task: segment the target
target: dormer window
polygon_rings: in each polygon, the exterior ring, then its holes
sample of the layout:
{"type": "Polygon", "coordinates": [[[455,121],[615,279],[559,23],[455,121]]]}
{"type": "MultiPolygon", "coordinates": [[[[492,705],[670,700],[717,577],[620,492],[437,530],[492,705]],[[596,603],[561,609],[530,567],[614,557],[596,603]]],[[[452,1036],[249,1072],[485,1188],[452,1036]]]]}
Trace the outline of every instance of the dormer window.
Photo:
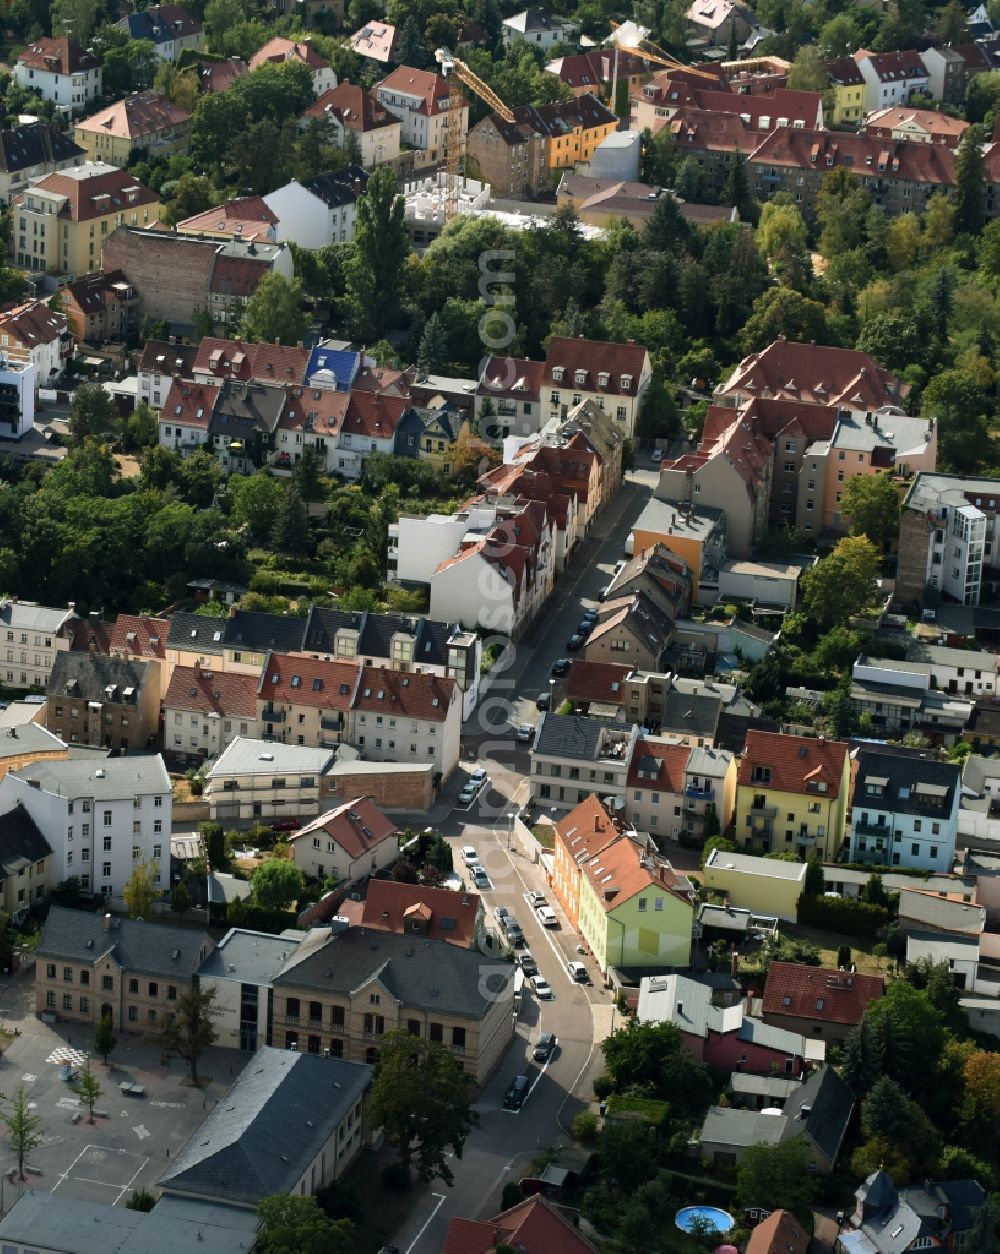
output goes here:
{"type": "Polygon", "coordinates": [[[609,383],[610,377],[608,372],[599,372],[598,377],[598,383],[600,387],[607,387],[609,383]]]}
{"type": "Polygon", "coordinates": [[[574,381],[577,386],[582,386],[586,381],[587,371],[579,369],[574,372],[574,381]]]}
{"type": "Polygon", "coordinates": [[[554,381],[561,382],[564,376],[564,368],[560,366],[555,366],[552,370],[552,377],[554,381]]]}
{"type": "Polygon", "coordinates": [[[633,377],[629,374],[622,374],[620,377],[620,387],[622,391],[628,391],[632,388],[633,377]]]}

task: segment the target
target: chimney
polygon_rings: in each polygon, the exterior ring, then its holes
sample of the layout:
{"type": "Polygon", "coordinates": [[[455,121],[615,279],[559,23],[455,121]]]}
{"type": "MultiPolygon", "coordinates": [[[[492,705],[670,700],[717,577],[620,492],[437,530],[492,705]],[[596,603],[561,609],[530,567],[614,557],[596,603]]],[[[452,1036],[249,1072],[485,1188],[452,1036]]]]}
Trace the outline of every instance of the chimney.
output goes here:
{"type": "Polygon", "coordinates": [[[354,182],[354,191],[355,197],[359,197],[361,193],[362,189],[361,181],[359,177],[355,177],[354,182]]]}
{"type": "Polygon", "coordinates": [[[111,930],[112,921],[112,917],[110,913],[105,913],[103,921],[103,928],[106,932],[111,930]]]}
{"type": "Polygon", "coordinates": [[[754,990],[748,989],[746,994],[745,1003],[745,1008],[744,1012],[747,1017],[752,1017],[752,1012],[754,996],[754,990]]]}
{"type": "Polygon", "coordinates": [[[200,659],[195,659],[193,664],[193,668],[196,673],[199,673],[201,668],[200,659]]]}
{"type": "Polygon", "coordinates": [[[738,949],[734,946],[731,952],[730,959],[730,972],[733,979],[737,979],[738,963],[738,949]]]}

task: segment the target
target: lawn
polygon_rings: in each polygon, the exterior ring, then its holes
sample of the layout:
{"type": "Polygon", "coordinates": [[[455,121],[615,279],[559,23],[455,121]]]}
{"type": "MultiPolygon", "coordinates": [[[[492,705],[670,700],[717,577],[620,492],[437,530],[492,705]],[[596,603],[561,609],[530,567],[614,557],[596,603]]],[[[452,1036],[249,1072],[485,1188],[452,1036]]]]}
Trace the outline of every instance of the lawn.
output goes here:
{"type": "Polygon", "coordinates": [[[548,823],[538,823],[531,828],[532,832],[538,842],[543,848],[551,850],[554,849],[554,827],[548,823]]]}
{"type": "Polygon", "coordinates": [[[878,958],[873,952],[876,942],[865,938],[851,937],[809,926],[796,924],[782,924],[782,934],[791,938],[810,941],[821,950],[821,964],[825,967],[836,968],[838,950],[841,945],[849,944],[852,961],[861,973],[887,976],[891,960],[885,957],[878,958]]]}

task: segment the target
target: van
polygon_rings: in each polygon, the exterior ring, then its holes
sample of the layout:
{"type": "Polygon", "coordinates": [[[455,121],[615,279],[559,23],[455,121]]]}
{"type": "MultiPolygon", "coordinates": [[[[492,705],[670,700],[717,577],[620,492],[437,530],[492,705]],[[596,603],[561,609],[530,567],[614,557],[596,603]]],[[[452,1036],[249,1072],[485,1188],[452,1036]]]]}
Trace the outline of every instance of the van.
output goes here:
{"type": "Polygon", "coordinates": [[[626,557],[631,558],[634,553],[635,541],[634,532],[630,532],[626,538],[624,550],[626,557]]]}
{"type": "Polygon", "coordinates": [[[503,1108],[509,1110],[520,1110],[528,1094],[530,1083],[527,1076],[519,1075],[513,1081],[505,1094],[503,1101],[503,1108]]]}
{"type": "Polygon", "coordinates": [[[537,908],[536,915],[544,927],[554,927],[558,926],[558,919],[551,907],[544,905],[537,908]]]}
{"type": "Polygon", "coordinates": [[[574,981],[584,983],[589,982],[589,975],[585,965],[577,961],[572,961],[567,964],[567,969],[569,974],[574,981]]]}

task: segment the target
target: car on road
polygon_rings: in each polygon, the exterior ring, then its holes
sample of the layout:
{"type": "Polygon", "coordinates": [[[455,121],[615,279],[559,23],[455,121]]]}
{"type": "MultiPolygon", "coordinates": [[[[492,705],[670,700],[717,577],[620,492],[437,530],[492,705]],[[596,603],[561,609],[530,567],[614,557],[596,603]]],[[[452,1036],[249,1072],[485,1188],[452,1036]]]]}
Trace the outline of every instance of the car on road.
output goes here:
{"type": "Polygon", "coordinates": [[[551,907],[543,905],[537,908],[536,913],[539,920],[543,926],[549,928],[558,926],[558,919],[551,907]]]}
{"type": "Polygon", "coordinates": [[[520,956],[519,961],[522,971],[527,978],[536,975],[538,970],[535,960],[530,951],[526,950],[520,956]]]}
{"type": "Polygon", "coordinates": [[[553,994],[550,986],[547,980],[539,974],[532,978],[532,984],[536,996],[541,1000],[547,1000],[552,999],[553,994]]]}
{"type": "Polygon", "coordinates": [[[469,805],[475,800],[481,790],[481,785],[473,782],[469,782],[462,788],[458,799],[460,804],[469,805]]]}
{"type": "Polygon", "coordinates": [[[583,619],[578,626],[576,634],[581,636],[585,639],[591,634],[596,624],[595,620],[583,619]]]}
{"type": "Polygon", "coordinates": [[[533,724],[525,722],[520,724],[515,731],[515,737],[518,742],[529,742],[533,740],[535,729],[533,724]]]}
{"type": "Polygon", "coordinates": [[[589,974],[584,964],[577,961],[572,961],[567,963],[567,970],[573,980],[580,983],[589,983],[589,974]]]}
{"type": "Polygon", "coordinates": [[[272,823],[269,828],[275,832],[291,832],[299,830],[302,825],[297,819],[288,819],[272,823]]]}
{"type": "Polygon", "coordinates": [[[551,1058],[555,1050],[557,1043],[557,1039],[554,1033],[547,1032],[540,1035],[533,1050],[533,1057],[535,1061],[546,1062],[551,1058]]]}
{"type": "Polygon", "coordinates": [[[663,459],[665,455],[664,450],[657,448],[652,451],[651,458],[654,463],[660,463],[663,459]]]}
{"type": "Polygon", "coordinates": [[[520,1075],[515,1077],[504,1096],[503,1107],[508,1110],[520,1110],[530,1090],[530,1082],[528,1076],[520,1075]]]}
{"type": "Polygon", "coordinates": [[[581,649],[585,641],[585,637],[576,631],[569,639],[566,646],[569,652],[575,652],[581,649]]]}
{"type": "Polygon", "coordinates": [[[527,902],[534,908],[547,905],[546,897],[541,892],[535,891],[530,891],[527,895],[527,902]]]}
{"type": "Polygon", "coordinates": [[[535,701],[536,709],[542,712],[548,711],[550,707],[551,695],[548,691],[539,694],[535,701]]]}
{"type": "Polygon", "coordinates": [[[507,926],[505,930],[508,943],[514,948],[524,947],[525,939],[523,932],[518,924],[515,921],[507,926]]]}
{"type": "Polygon", "coordinates": [[[465,864],[471,867],[478,863],[478,854],[475,848],[471,846],[466,846],[461,848],[461,856],[465,864]]]}
{"type": "Polygon", "coordinates": [[[596,623],[598,616],[598,610],[591,608],[586,610],[583,616],[583,621],[585,622],[596,623]]]}
{"type": "Polygon", "coordinates": [[[471,868],[472,877],[476,887],[480,889],[487,889],[491,886],[489,878],[482,865],[471,868]]]}
{"type": "Polygon", "coordinates": [[[609,583],[600,590],[598,594],[598,599],[602,602],[606,601],[612,590],[612,585],[609,583]]]}
{"type": "Polygon", "coordinates": [[[488,780],[487,771],[481,767],[475,769],[469,776],[469,783],[474,784],[478,787],[484,785],[488,780]]]}
{"type": "Polygon", "coordinates": [[[510,913],[506,907],[502,905],[498,905],[495,909],[494,913],[497,921],[502,927],[506,927],[507,923],[512,917],[510,913]]]}
{"type": "Polygon", "coordinates": [[[566,676],[569,672],[570,668],[572,664],[570,659],[566,658],[558,658],[552,664],[550,668],[550,675],[557,678],[566,676]]]}

